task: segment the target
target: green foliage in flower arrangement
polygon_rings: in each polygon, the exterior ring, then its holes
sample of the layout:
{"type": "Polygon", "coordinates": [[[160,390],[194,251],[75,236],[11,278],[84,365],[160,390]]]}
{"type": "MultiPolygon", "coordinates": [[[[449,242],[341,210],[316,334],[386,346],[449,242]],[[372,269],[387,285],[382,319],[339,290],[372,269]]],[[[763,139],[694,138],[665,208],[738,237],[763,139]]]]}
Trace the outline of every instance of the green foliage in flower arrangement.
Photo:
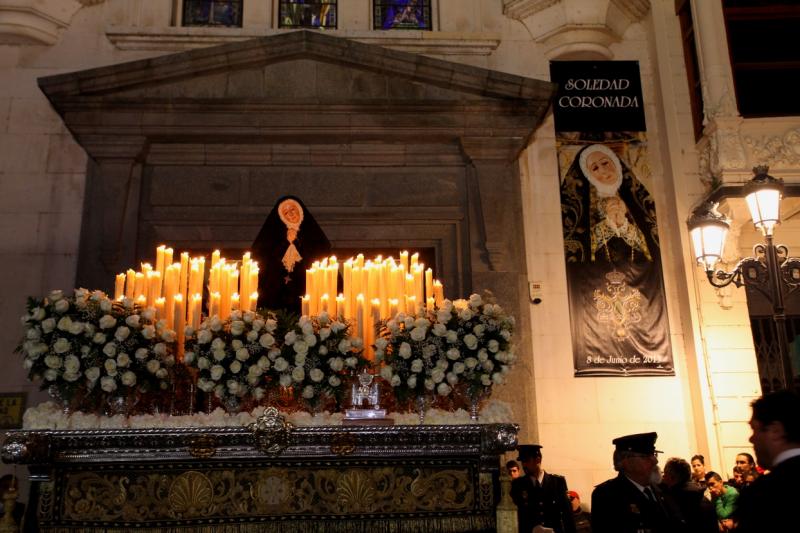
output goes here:
{"type": "Polygon", "coordinates": [[[102,291],[90,292],[84,289],[76,289],[74,296],[66,296],[60,291],[53,291],[43,299],[28,299],[27,314],[22,317],[26,337],[15,350],[24,355],[24,365],[31,381],[39,381],[42,389],[47,389],[61,401],[70,402],[77,396],[81,398],[81,408],[99,407],[107,395],[157,391],[168,387],[169,369],[174,363],[175,332],[166,328],[163,322],[155,322],[154,310],[142,310],[130,300],[115,303],[102,291]]]}
{"type": "Polygon", "coordinates": [[[324,407],[327,399],[333,399],[337,411],[341,409],[346,391],[350,385],[348,377],[369,366],[370,362],[363,357],[363,344],[360,338],[349,336],[350,324],[345,321],[330,317],[325,311],[318,316],[313,317],[303,316],[284,334],[281,354],[275,361],[271,371],[280,386],[287,388],[291,387],[297,403],[312,412],[324,407]]]}

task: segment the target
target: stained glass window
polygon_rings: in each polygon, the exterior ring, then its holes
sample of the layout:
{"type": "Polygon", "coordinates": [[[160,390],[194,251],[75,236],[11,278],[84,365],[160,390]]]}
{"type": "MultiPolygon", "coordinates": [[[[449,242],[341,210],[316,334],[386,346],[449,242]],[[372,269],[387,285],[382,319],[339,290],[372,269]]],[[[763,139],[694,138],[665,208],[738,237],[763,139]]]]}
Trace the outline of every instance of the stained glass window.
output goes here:
{"type": "Polygon", "coordinates": [[[373,0],[374,13],[373,17],[375,29],[400,29],[423,30],[431,30],[431,0],[373,0]]]}
{"type": "Polygon", "coordinates": [[[242,27],[242,4],[243,0],[184,0],[183,7],[183,26],[223,26],[242,27]]]}
{"type": "Polygon", "coordinates": [[[279,27],[286,28],[309,28],[336,29],[337,25],[337,0],[280,0],[279,5],[279,27]]]}

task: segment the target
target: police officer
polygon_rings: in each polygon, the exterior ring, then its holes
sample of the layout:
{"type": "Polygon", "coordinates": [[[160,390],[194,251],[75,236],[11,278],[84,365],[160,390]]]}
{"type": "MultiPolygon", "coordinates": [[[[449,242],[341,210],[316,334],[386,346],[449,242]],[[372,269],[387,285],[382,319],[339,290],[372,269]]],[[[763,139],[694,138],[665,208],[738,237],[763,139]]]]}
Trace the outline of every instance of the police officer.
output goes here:
{"type": "Polygon", "coordinates": [[[613,440],[615,446],[614,457],[614,468],[619,472],[618,476],[597,486],[592,493],[592,529],[594,533],[677,533],[687,530],[676,506],[670,498],[664,496],[658,486],[661,478],[655,446],[657,436],[655,432],[623,436],[613,440]]]}
{"type": "Polygon", "coordinates": [[[575,533],[575,527],[571,506],[567,496],[567,485],[564,477],[546,472],[541,468],[542,457],[540,445],[519,445],[518,449],[519,455],[517,459],[522,465],[525,475],[513,480],[511,487],[511,496],[518,509],[519,533],[530,533],[535,526],[539,525],[553,529],[557,533],[575,533]]]}

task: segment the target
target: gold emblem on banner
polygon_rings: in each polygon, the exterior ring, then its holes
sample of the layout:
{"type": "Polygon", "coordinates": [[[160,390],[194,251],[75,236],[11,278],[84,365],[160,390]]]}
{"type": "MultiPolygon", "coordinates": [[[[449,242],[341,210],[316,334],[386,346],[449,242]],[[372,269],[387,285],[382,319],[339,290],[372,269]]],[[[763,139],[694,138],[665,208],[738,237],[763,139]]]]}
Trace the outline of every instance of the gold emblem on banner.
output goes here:
{"type": "Polygon", "coordinates": [[[168,500],[171,511],[178,517],[189,518],[214,513],[213,498],[213,485],[207,476],[197,471],[187,471],[178,476],[172,483],[169,489],[168,500]]]}
{"type": "Polygon", "coordinates": [[[629,336],[629,327],[638,323],[642,320],[641,308],[644,298],[639,290],[629,287],[625,282],[625,274],[615,270],[605,275],[607,281],[605,291],[596,288],[593,293],[594,304],[597,312],[597,320],[601,323],[608,325],[613,331],[614,335],[621,340],[629,336]]]}

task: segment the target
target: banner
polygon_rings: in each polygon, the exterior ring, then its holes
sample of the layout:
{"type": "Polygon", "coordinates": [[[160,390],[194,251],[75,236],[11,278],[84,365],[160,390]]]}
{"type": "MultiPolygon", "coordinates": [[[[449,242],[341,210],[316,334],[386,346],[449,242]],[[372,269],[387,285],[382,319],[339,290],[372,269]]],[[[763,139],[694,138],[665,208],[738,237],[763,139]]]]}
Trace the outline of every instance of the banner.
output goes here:
{"type": "Polygon", "coordinates": [[[652,183],[647,156],[646,130],[638,63],[630,61],[551,61],[551,78],[559,87],[554,103],[554,113],[560,181],[562,220],[570,310],[575,376],[592,376],[674,375],[654,199],[651,194],[652,183]]]}

